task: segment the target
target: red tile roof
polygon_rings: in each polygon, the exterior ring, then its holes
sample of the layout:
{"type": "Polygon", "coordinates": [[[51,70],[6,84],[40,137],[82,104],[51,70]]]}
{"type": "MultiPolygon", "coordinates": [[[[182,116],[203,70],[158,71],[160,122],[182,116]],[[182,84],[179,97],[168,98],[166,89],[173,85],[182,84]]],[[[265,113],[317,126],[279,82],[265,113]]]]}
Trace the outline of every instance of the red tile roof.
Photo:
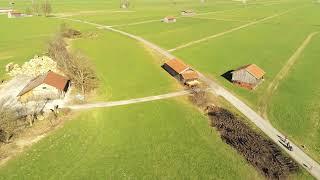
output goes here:
{"type": "Polygon", "coordinates": [[[58,89],[59,90],[64,91],[64,89],[68,83],[70,81],[67,78],[51,71],[48,71],[47,73],[37,76],[37,77],[30,81],[18,95],[19,96],[21,96],[34,89],[42,84],[46,84],[54,87],[58,89]]]}
{"type": "Polygon", "coordinates": [[[168,61],[164,64],[166,64],[179,74],[183,73],[182,72],[187,70],[188,68],[189,70],[189,67],[181,61],[176,59],[173,59],[168,61]]]}
{"type": "Polygon", "coordinates": [[[264,72],[261,68],[254,64],[249,64],[247,65],[246,65],[237,69],[236,71],[244,69],[256,78],[259,79],[261,79],[265,74],[265,70],[264,72]]]}
{"type": "Polygon", "coordinates": [[[65,87],[69,80],[65,77],[55,73],[51,71],[50,70],[47,74],[47,75],[43,82],[44,83],[48,85],[52,86],[58,89],[63,91],[65,87]]]}
{"type": "Polygon", "coordinates": [[[165,18],[169,20],[172,20],[177,19],[173,16],[166,16],[165,18]]]}

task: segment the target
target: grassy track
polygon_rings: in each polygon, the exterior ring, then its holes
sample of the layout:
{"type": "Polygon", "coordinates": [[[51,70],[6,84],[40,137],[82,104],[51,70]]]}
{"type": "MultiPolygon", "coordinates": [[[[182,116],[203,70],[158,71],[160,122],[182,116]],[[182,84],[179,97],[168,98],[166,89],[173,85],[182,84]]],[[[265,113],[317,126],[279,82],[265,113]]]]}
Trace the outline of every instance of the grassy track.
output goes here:
{"type": "Polygon", "coordinates": [[[271,99],[271,103],[269,106],[269,114],[273,124],[277,126],[300,144],[306,146],[306,150],[309,152],[320,161],[320,120],[320,85],[316,81],[320,75],[320,72],[314,69],[320,65],[319,61],[314,60],[320,58],[318,51],[319,51],[320,40],[319,36],[315,36],[313,41],[309,45],[292,70],[289,76],[281,82],[275,95],[271,99]]]}
{"type": "Polygon", "coordinates": [[[96,179],[152,179],[156,177],[160,179],[182,179],[186,178],[197,179],[256,179],[260,177],[238,154],[222,141],[215,130],[211,133],[208,127],[206,118],[190,106],[181,101],[169,100],[108,109],[84,112],[69,122],[61,129],[31,148],[0,170],[0,179],[96,179]]]}
{"type": "MultiPolygon", "coordinates": [[[[0,179],[83,179],[119,178],[150,179],[154,177],[176,179],[180,178],[203,179],[256,179],[261,177],[241,157],[220,140],[215,131],[211,134],[207,128],[206,119],[194,109],[180,101],[171,100],[86,112],[79,114],[62,129],[54,133],[11,162],[0,170],[0,179]]],[[[319,31],[320,4],[313,4],[307,0],[286,0],[276,3],[272,1],[258,0],[245,6],[237,2],[226,0],[209,2],[203,5],[190,0],[180,0],[175,4],[168,0],[147,1],[143,0],[135,1],[129,12],[119,11],[119,1],[56,0],[52,2],[56,15],[70,15],[74,18],[109,25],[125,24],[162,18],[167,15],[179,15],[180,10],[193,9],[198,13],[212,12],[193,18],[179,18],[177,23],[169,24],[154,22],[129,26],[121,26],[117,28],[141,36],[168,49],[245,24],[292,8],[306,6],[290,13],[247,28],[176,51],[176,55],[197,69],[217,80],[254,107],[269,84],[306,36],[312,32],[319,31]],[[256,63],[267,72],[266,81],[256,90],[252,92],[235,87],[219,76],[227,71],[249,63],[256,63]]],[[[158,66],[162,59],[135,41],[120,35],[77,23],[67,22],[84,33],[95,32],[97,37],[86,37],[71,42],[74,49],[82,50],[93,62],[101,81],[95,100],[116,100],[141,97],[165,93],[177,89],[174,81],[158,66]]],[[[307,151],[319,160],[320,149],[319,114],[319,85],[315,81],[320,74],[316,71],[320,39],[318,36],[307,48],[305,53],[294,67],[291,73],[279,87],[269,106],[269,119],[273,124],[298,143],[306,145],[307,151]]],[[[4,77],[4,65],[10,62],[22,63],[37,54],[44,53],[47,42],[63,20],[37,17],[20,19],[8,19],[4,16],[0,16],[0,78],[4,77]]],[[[21,1],[16,4],[17,9],[24,10],[31,2],[21,1]]],[[[308,175],[301,173],[291,178],[306,179],[308,175]]],[[[0,6],[6,7],[7,1],[0,0],[0,6]]]]}
{"type": "Polygon", "coordinates": [[[263,94],[268,84],[275,76],[281,68],[303,41],[306,36],[312,32],[319,30],[314,26],[306,25],[305,28],[297,28],[296,24],[287,23],[289,17],[296,15],[302,12],[306,12],[309,8],[304,8],[287,14],[251,27],[220,37],[177,51],[174,53],[201,71],[206,72],[213,76],[227,87],[246,99],[248,103],[253,106],[256,105],[261,94],[263,94]],[[219,76],[226,72],[247,63],[255,63],[264,69],[267,73],[265,82],[256,90],[252,92],[235,87],[219,76]],[[281,23],[283,18],[283,24],[281,23]]]}

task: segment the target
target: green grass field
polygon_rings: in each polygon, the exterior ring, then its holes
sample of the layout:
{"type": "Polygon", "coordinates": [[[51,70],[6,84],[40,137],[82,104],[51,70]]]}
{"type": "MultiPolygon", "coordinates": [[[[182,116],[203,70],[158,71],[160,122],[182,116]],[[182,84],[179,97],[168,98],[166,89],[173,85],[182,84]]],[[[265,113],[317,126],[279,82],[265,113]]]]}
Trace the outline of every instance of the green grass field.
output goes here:
{"type": "Polygon", "coordinates": [[[8,163],[5,167],[0,169],[0,179],[108,179],[186,179],[257,179],[261,178],[253,168],[247,164],[243,158],[221,140],[216,131],[210,132],[206,118],[191,106],[180,100],[170,100],[142,104],[83,112],[73,119],[65,124],[63,128],[53,133],[27,151],[8,163]]]}
{"type": "Polygon", "coordinates": [[[309,45],[307,49],[297,63],[290,74],[280,85],[276,93],[272,98],[269,108],[270,119],[274,120],[273,123],[292,138],[296,140],[298,144],[306,146],[306,151],[310,153],[320,161],[320,121],[320,84],[316,83],[316,79],[320,76],[320,72],[314,69],[320,65],[320,61],[313,61],[320,58],[319,52],[320,38],[318,35],[309,45]]]}
{"type": "Polygon", "coordinates": [[[104,101],[109,100],[117,100],[133,98],[156,95],[170,92],[179,89],[177,85],[174,85],[175,80],[169,76],[160,66],[161,59],[155,54],[136,41],[115,33],[109,32],[104,30],[96,31],[98,37],[90,38],[84,38],[73,42],[73,48],[80,50],[88,56],[93,61],[97,71],[100,83],[100,86],[98,90],[99,99],[104,101]]]}
{"type": "MultiPolygon", "coordinates": [[[[184,101],[178,99],[83,112],[77,115],[61,129],[44,139],[0,169],[0,179],[99,179],[108,177],[112,179],[151,179],[155,177],[162,179],[247,179],[261,179],[258,174],[241,156],[220,140],[216,131],[210,132],[207,127],[206,118],[184,101]]],[[[288,13],[240,30],[172,52],[198,70],[216,80],[249,104],[252,108],[256,109],[269,84],[306,37],[312,32],[319,31],[320,5],[307,0],[278,1],[257,0],[245,5],[238,2],[226,0],[208,2],[204,5],[190,0],[177,0],[176,4],[168,0],[159,0],[153,1],[137,0],[129,10],[119,10],[119,1],[52,0],[54,14],[106,25],[122,25],[116,28],[141,36],[166,49],[170,49],[186,43],[229,30],[247,23],[290,10],[288,13]],[[249,63],[255,63],[267,72],[265,81],[257,90],[250,91],[236,87],[221,77],[223,73],[249,63]],[[191,18],[178,18],[177,23],[165,24],[158,21],[134,25],[123,25],[133,23],[160,19],[167,15],[179,16],[179,12],[185,9],[193,9],[198,13],[208,13],[191,18]]],[[[37,54],[41,54],[45,52],[47,42],[58,29],[60,24],[65,22],[84,33],[94,33],[97,37],[85,37],[72,41],[72,48],[81,51],[88,56],[95,66],[101,83],[92,100],[106,101],[127,99],[162,94],[180,89],[177,83],[163,71],[159,65],[163,60],[141,44],[132,39],[85,24],[54,18],[37,17],[18,19],[7,19],[6,15],[0,15],[0,80],[5,77],[4,66],[9,62],[22,63],[37,54]]],[[[319,66],[318,55],[320,38],[317,36],[307,48],[286,79],[282,81],[270,101],[268,112],[270,122],[298,144],[306,145],[306,151],[320,162],[319,89],[317,66],[319,66]]],[[[16,2],[17,9],[23,10],[31,4],[27,1],[16,2]]],[[[293,179],[306,179],[310,178],[304,171],[292,176],[293,179]]],[[[0,6],[5,7],[8,1],[0,0],[0,6]]]]}
{"type": "Polygon", "coordinates": [[[15,19],[8,19],[6,15],[0,15],[0,22],[1,26],[0,31],[1,36],[0,45],[0,77],[4,75],[5,71],[5,65],[10,62],[22,63],[32,58],[35,54],[41,55],[46,48],[46,43],[50,38],[52,33],[56,31],[60,22],[56,21],[49,21],[46,19],[33,17],[35,18],[15,19]],[[3,26],[7,26],[4,29],[3,26]]]}

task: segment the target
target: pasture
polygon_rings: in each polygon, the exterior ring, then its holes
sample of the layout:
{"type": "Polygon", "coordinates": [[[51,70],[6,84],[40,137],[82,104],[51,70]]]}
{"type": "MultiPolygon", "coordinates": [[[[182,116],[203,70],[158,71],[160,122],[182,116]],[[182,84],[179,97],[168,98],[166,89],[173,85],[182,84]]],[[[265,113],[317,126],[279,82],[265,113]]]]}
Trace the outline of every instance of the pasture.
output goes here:
{"type": "MultiPolygon", "coordinates": [[[[200,14],[194,17],[177,18],[177,23],[169,24],[162,24],[158,22],[154,22],[134,25],[122,26],[117,28],[124,31],[139,35],[161,46],[166,49],[172,50],[175,55],[187,62],[200,71],[205,73],[218,81],[226,87],[235,93],[255,109],[259,111],[259,106],[264,103],[262,100],[266,93],[267,88],[273,79],[288,60],[295,52],[309,34],[319,31],[318,20],[320,16],[320,5],[307,1],[283,1],[276,3],[268,3],[254,4],[243,7],[220,12],[204,14],[200,14]],[[264,83],[254,91],[249,91],[235,86],[224,79],[221,75],[230,70],[233,70],[247,63],[255,63],[264,69],[267,73],[264,83]],[[236,31],[219,36],[176,50],[173,48],[229,30],[235,27],[252,23],[258,21],[257,23],[236,31]],[[263,18],[268,18],[267,20],[259,21],[263,18]]],[[[306,146],[307,150],[317,159],[319,156],[319,144],[317,143],[319,138],[315,133],[311,136],[302,136],[310,132],[319,132],[318,122],[312,117],[300,111],[318,113],[319,109],[317,105],[312,106],[312,110],[306,107],[301,109],[301,106],[306,100],[297,101],[296,107],[291,106],[289,99],[286,101],[280,101],[282,95],[285,97],[296,91],[298,93],[307,94],[315,102],[319,100],[317,93],[307,93],[309,88],[303,88],[298,90],[291,85],[290,88],[286,88],[278,95],[276,103],[267,102],[270,109],[267,111],[268,119],[274,124],[282,124],[281,130],[299,144],[306,146]],[[298,125],[302,123],[306,123],[302,126],[298,125]],[[294,110],[300,107],[300,110],[294,110]],[[297,128],[289,128],[292,126],[297,128]]],[[[317,61],[317,57],[310,55],[308,61],[314,63],[317,61]]],[[[320,86],[311,81],[310,88],[316,89],[320,86]]],[[[288,83],[296,82],[290,79],[291,78],[282,80],[288,83]]],[[[302,79],[313,79],[299,74],[302,79]]],[[[307,61],[304,57],[296,61],[307,61]]],[[[313,68],[309,69],[304,69],[305,73],[313,68]]]]}
{"type": "Polygon", "coordinates": [[[204,179],[256,179],[261,177],[245,160],[226,144],[220,138],[216,131],[211,132],[207,125],[207,119],[183,100],[177,100],[159,101],[155,102],[83,112],[65,124],[63,128],[55,132],[10,162],[4,167],[0,169],[0,179],[80,179],[152,179],[156,177],[170,179],[199,178],[204,179]]]}
{"type": "Polygon", "coordinates": [[[320,56],[318,52],[319,50],[320,38],[318,35],[309,45],[288,76],[279,86],[275,94],[271,99],[269,106],[270,119],[274,119],[273,123],[283,131],[288,132],[288,136],[293,138],[300,144],[305,146],[306,151],[312,154],[319,162],[320,158],[320,141],[319,143],[320,135],[320,104],[319,100],[320,96],[320,84],[315,82],[320,75],[319,71],[315,70],[315,67],[319,67],[319,61],[312,61],[315,59],[319,59],[320,56]]]}
{"type": "MultiPolygon", "coordinates": [[[[45,52],[47,42],[58,29],[60,24],[64,22],[86,34],[93,33],[92,37],[87,36],[71,41],[71,49],[81,51],[92,60],[100,81],[98,89],[89,100],[104,101],[128,99],[161,94],[181,89],[179,85],[161,69],[160,64],[165,60],[157,54],[136,41],[115,33],[99,29],[90,25],[57,18],[64,17],[106,25],[140,36],[168,50],[198,70],[217,81],[238,96],[253,108],[257,110],[269,84],[308,35],[313,32],[319,31],[320,5],[307,0],[277,1],[256,0],[246,5],[232,1],[214,1],[203,4],[189,0],[178,0],[175,5],[172,1],[160,0],[152,2],[141,0],[137,1],[127,10],[120,10],[118,1],[108,1],[98,0],[92,1],[56,0],[52,1],[54,17],[49,18],[37,17],[18,19],[7,19],[5,15],[0,15],[0,24],[6,24],[5,28],[0,27],[0,78],[4,78],[4,66],[9,62],[22,63],[35,55],[45,52]],[[222,77],[223,73],[248,63],[255,63],[264,69],[267,73],[264,83],[252,92],[235,86],[222,77]],[[160,19],[168,15],[178,16],[177,23],[168,24],[161,23],[160,19]],[[199,13],[193,17],[180,17],[180,10],[192,9],[199,13]],[[249,26],[215,37],[210,37],[247,24],[249,26]],[[174,48],[208,37],[208,39],[176,50],[174,48]]],[[[221,140],[216,131],[210,131],[207,127],[207,119],[183,99],[176,99],[105,109],[95,110],[79,113],[61,129],[54,132],[0,169],[0,179],[35,179],[56,178],[70,179],[89,178],[100,179],[106,177],[113,179],[118,178],[149,179],[153,177],[176,179],[190,178],[209,179],[260,179],[260,175],[239,155],[221,140]]],[[[319,74],[316,70],[317,64],[320,39],[317,35],[312,41],[284,80],[280,82],[279,86],[268,102],[268,118],[272,124],[298,144],[305,145],[306,151],[319,161],[320,146],[319,139],[319,83],[314,83],[319,74]]],[[[16,4],[17,8],[23,10],[30,5],[27,1],[16,4]]],[[[310,178],[304,171],[291,178],[304,179],[310,178]]],[[[7,2],[0,0],[0,6],[7,2]]]]}
{"type": "Polygon", "coordinates": [[[102,30],[95,30],[96,37],[90,38],[83,38],[72,42],[73,49],[82,51],[84,53],[92,60],[98,74],[100,84],[97,93],[98,97],[95,98],[98,100],[119,100],[149,96],[167,93],[175,90],[180,89],[173,78],[168,77],[167,73],[163,71],[160,65],[161,60],[160,56],[145,47],[141,44],[133,40],[118,34],[102,30]]]}

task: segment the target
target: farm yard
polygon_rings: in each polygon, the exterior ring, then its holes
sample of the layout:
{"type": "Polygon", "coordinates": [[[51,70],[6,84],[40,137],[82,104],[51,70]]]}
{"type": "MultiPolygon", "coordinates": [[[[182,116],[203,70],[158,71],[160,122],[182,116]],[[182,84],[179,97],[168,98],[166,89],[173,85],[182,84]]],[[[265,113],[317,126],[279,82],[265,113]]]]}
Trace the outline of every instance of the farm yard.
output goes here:
{"type": "MultiPolygon", "coordinates": [[[[184,89],[160,67],[168,59],[141,42],[105,28],[109,27],[141,37],[161,47],[222,86],[259,113],[277,129],[314,159],[320,163],[320,109],[319,98],[320,86],[317,82],[319,59],[320,28],[318,20],[320,16],[320,4],[307,0],[257,0],[246,3],[226,0],[215,0],[202,3],[198,1],[184,0],[175,1],[159,0],[152,2],[142,0],[134,1],[129,9],[119,9],[119,1],[52,0],[52,17],[34,17],[9,20],[6,15],[0,15],[0,67],[0,80],[8,79],[5,69],[6,64],[12,62],[21,64],[36,55],[45,54],[48,42],[58,30],[61,24],[65,23],[82,32],[82,37],[68,41],[68,48],[85,54],[94,66],[99,82],[98,87],[88,98],[89,103],[124,100],[157,95],[180,91],[184,89]],[[256,64],[266,72],[264,79],[253,91],[236,86],[222,76],[225,73],[248,64],[256,64]],[[164,23],[160,20],[167,16],[176,17],[175,23],[164,23]],[[191,16],[181,16],[181,11],[191,9],[196,13],[191,16]],[[284,67],[288,67],[275,86],[272,86],[284,67]],[[289,65],[290,58],[294,55],[296,61],[289,65]],[[315,34],[304,44],[306,40],[313,32],[315,34]],[[302,46],[301,52],[297,53],[302,46]]],[[[166,100],[162,100],[121,106],[74,112],[61,128],[47,134],[45,138],[14,157],[0,168],[0,179],[99,179],[103,178],[118,179],[152,179],[156,177],[163,179],[264,179],[263,175],[239,153],[220,138],[217,130],[208,128],[208,117],[183,97],[166,100]]],[[[288,179],[312,179],[312,176],[301,167],[297,172],[290,175],[288,179]]],[[[31,3],[26,1],[16,1],[15,8],[24,11],[31,3]]],[[[0,6],[7,6],[7,1],[0,0],[0,6]]],[[[250,122],[244,118],[245,124],[250,122]]]]}

